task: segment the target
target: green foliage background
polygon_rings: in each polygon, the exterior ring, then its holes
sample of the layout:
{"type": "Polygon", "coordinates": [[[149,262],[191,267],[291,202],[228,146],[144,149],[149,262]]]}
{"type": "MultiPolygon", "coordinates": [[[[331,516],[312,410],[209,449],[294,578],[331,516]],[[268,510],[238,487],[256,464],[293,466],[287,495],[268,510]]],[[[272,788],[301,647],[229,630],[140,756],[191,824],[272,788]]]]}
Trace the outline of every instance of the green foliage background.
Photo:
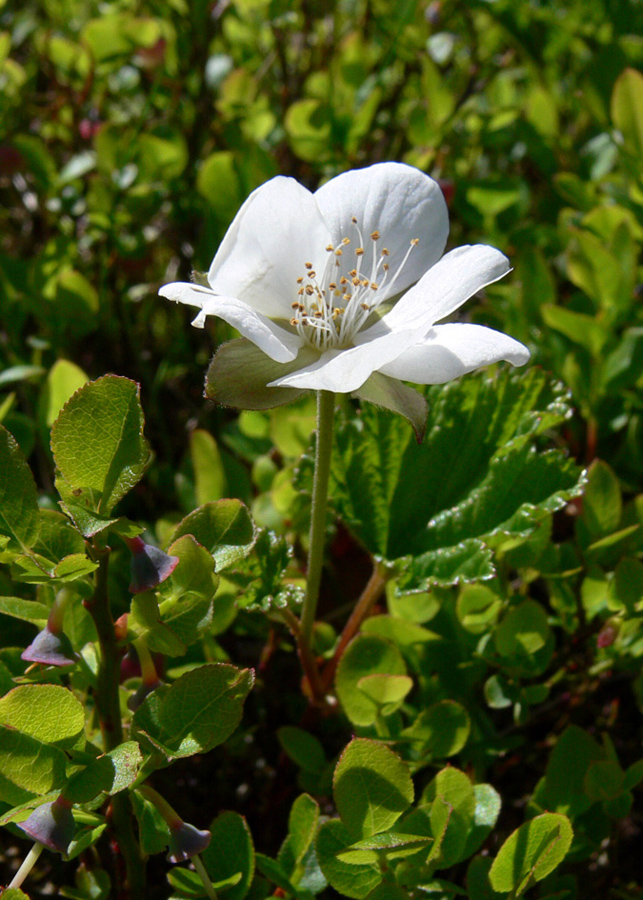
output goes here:
{"type": "MultiPolygon", "coordinates": [[[[641,304],[643,221],[643,7],[638,0],[384,2],[124,0],[28,0],[0,6],[0,421],[16,439],[33,470],[41,509],[57,509],[49,432],[64,402],[87,380],[112,372],[139,382],[153,460],[143,479],[118,506],[163,545],[192,533],[217,557],[213,508],[176,527],[194,509],[227,497],[245,501],[259,526],[278,533],[259,537],[257,557],[223,577],[212,617],[186,662],[224,660],[255,667],[263,646],[259,685],[249,696],[246,731],[232,740],[213,779],[205,756],[181,772],[189,806],[202,828],[219,812],[212,829],[238,848],[250,838],[235,809],[250,817],[265,884],[301,876],[312,842],[295,844],[301,818],[318,821],[304,801],[289,815],[294,795],[274,787],[293,764],[300,789],[326,797],[324,812],[343,815],[322,828],[318,850],[340,889],[350,864],[378,891],[371,846],[345,848],[374,836],[347,826],[356,814],[330,782],[333,764],[352,734],[389,740],[425,782],[420,807],[440,796],[460,798],[462,847],[438,846],[433,855],[453,881],[464,883],[462,864],[476,849],[472,790],[429,781],[447,757],[503,795],[502,829],[490,856],[528,813],[534,826],[523,841],[545,840],[563,814],[575,825],[570,855],[551,883],[544,868],[542,896],[638,898],[641,812],[634,800],[641,756],[643,555],[643,319],[641,304]],[[401,567],[386,607],[395,620],[370,619],[337,673],[337,691],[348,720],[324,722],[302,736],[296,660],[261,612],[291,602],[299,586],[280,581],[289,561],[281,535],[306,539],[308,446],[314,420],[309,402],[263,414],[216,409],[202,399],[204,371],[215,346],[233,335],[227,324],[211,320],[204,332],[189,328],[189,313],[156,297],[158,286],[206,269],[236,211],[250,191],[275,174],[292,175],[312,189],[343,170],[386,160],[408,161],[440,179],[451,210],[451,244],[488,242],[508,253],[515,271],[465,310],[466,317],[505,331],[530,346],[536,370],[521,380],[477,378],[429,395],[437,427],[422,450],[413,446],[408,426],[367,409],[358,423],[349,404],[338,437],[333,482],[336,508],[350,531],[334,532],[324,598],[330,630],[338,607],[353,602],[369,573],[368,553],[401,567]],[[423,495],[420,515],[381,490],[367,498],[357,475],[384,470],[402,495],[410,483],[400,473],[424,464],[426,447],[464,486],[440,499],[423,495]],[[506,519],[476,513],[485,493],[517,476],[544,487],[519,496],[506,519]],[[457,410],[451,448],[439,442],[450,404],[457,410]],[[575,462],[590,467],[585,498],[579,500],[575,462]],[[423,531],[426,508],[442,516],[429,541],[423,531]],[[363,853],[365,862],[337,863],[339,852],[363,853]],[[479,466],[474,492],[469,485],[471,448],[479,466]],[[483,419],[498,404],[493,429],[483,419]],[[408,701],[409,673],[419,687],[408,701]],[[280,678],[294,688],[278,697],[280,678]],[[549,386],[544,371],[568,387],[549,386]],[[416,557],[402,567],[405,546],[416,557]]],[[[23,621],[47,618],[4,603],[2,671],[4,694],[34,629],[23,621]]],[[[471,900],[519,892],[529,867],[512,883],[497,858],[489,877],[499,894],[490,893],[485,857],[475,857],[466,874],[471,900]]],[[[8,565],[0,570],[0,595],[50,605],[52,597],[8,565]]],[[[114,595],[125,610],[127,563],[124,552],[113,566],[114,595]]],[[[418,807],[402,831],[428,835],[418,807]]],[[[70,627],[78,647],[89,637],[80,613],[70,627]]],[[[22,518],[15,534],[29,545],[30,522],[22,518]]],[[[9,467],[18,450],[7,443],[0,458],[9,467]]],[[[69,537],[68,556],[83,553],[69,537]]],[[[433,893],[452,897],[445,881],[433,893]]],[[[153,889],[168,891],[160,874],[153,889]]]]}

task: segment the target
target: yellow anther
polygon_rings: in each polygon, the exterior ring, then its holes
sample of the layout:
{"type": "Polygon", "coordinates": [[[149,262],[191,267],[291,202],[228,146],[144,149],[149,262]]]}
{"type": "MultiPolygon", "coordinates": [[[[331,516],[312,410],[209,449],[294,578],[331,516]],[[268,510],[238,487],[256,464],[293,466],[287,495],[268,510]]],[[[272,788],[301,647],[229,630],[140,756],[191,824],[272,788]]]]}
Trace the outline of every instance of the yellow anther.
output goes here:
{"type": "Polygon", "coordinates": [[[352,215],[351,220],[353,224],[357,224],[357,219],[354,215],[353,217],[352,215]]]}
{"type": "Polygon", "coordinates": [[[311,270],[313,266],[313,264],[309,262],[306,262],[305,265],[306,269],[311,270]]]}
{"type": "Polygon", "coordinates": [[[348,273],[349,275],[349,276],[353,277],[357,276],[357,271],[355,268],[348,273]]]}
{"type": "Polygon", "coordinates": [[[389,256],[389,252],[387,248],[383,248],[381,252],[381,255],[384,256],[389,256]]]}
{"type": "Polygon", "coordinates": [[[323,313],[320,311],[318,311],[314,313],[314,317],[318,319],[323,317],[323,313]]]}
{"type": "Polygon", "coordinates": [[[291,304],[291,308],[294,309],[299,309],[300,304],[296,301],[291,304]]]}
{"type": "Polygon", "coordinates": [[[418,238],[414,238],[410,241],[412,247],[413,246],[417,246],[419,242],[419,240],[418,238]]]}
{"type": "Polygon", "coordinates": [[[368,287],[369,285],[369,281],[367,278],[363,278],[360,283],[364,287],[368,287]]]}
{"type": "Polygon", "coordinates": [[[301,296],[304,292],[304,288],[302,287],[300,287],[297,293],[301,296]]]}
{"type": "Polygon", "coordinates": [[[354,286],[358,286],[360,283],[360,279],[357,277],[356,277],[352,279],[352,283],[354,286]]]}
{"type": "Polygon", "coordinates": [[[342,296],[341,295],[341,291],[337,289],[336,288],[333,292],[333,296],[338,297],[342,296]]]}
{"type": "Polygon", "coordinates": [[[383,265],[383,269],[384,271],[388,271],[390,268],[390,267],[388,263],[384,263],[383,265]]]}
{"type": "Polygon", "coordinates": [[[314,293],[314,289],[311,285],[307,285],[305,289],[305,293],[310,296],[311,295],[314,293]]]}
{"type": "Polygon", "coordinates": [[[330,244],[326,247],[326,251],[329,252],[334,252],[335,247],[331,244],[330,244]]]}
{"type": "Polygon", "coordinates": [[[299,323],[299,321],[295,318],[291,318],[290,323],[291,326],[297,326],[299,323]]]}
{"type": "Polygon", "coordinates": [[[348,301],[350,300],[352,295],[349,293],[344,293],[342,299],[348,301]]]}
{"type": "Polygon", "coordinates": [[[337,248],[339,249],[335,250],[335,255],[338,256],[342,256],[343,252],[341,248],[337,248]]]}
{"type": "Polygon", "coordinates": [[[344,246],[350,244],[350,240],[348,237],[344,237],[341,242],[344,246]]]}
{"type": "Polygon", "coordinates": [[[356,248],[355,253],[356,256],[362,256],[364,253],[364,249],[360,247],[358,248],[356,248]]]}
{"type": "Polygon", "coordinates": [[[348,279],[344,276],[343,275],[340,279],[340,283],[341,285],[345,285],[348,283],[348,279]]]}
{"type": "Polygon", "coordinates": [[[332,282],[330,282],[329,285],[329,289],[331,290],[335,290],[337,287],[336,283],[332,282]]]}
{"type": "Polygon", "coordinates": [[[372,232],[370,236],[373,241],[377,241],[380,237],[380,233],[376,230],[377,231],[372,232]]]}
{"type": "Polygon", "coordinates": [[[308,277],[312,279],[312,278],[316,277],[316,272],[312,271],[310,271],[308,277]]]}
{"type": "Polygon", "coordinates": [[[371,289],[375,291],[376,291],[379,289],[379,285],[377,283],[373,282],[370,285],[371,289]]]}
{"type": "Polygon", "coordinates": [[[297,284],[302,284],[304,280],[303,276],[301,276],[297,278],[297,284]]]}
{"type": "Polygon", "coordinates": [[[371,308],[365,303],[360,304],[360,305],[363,310],[367,311],[371,308]]]}

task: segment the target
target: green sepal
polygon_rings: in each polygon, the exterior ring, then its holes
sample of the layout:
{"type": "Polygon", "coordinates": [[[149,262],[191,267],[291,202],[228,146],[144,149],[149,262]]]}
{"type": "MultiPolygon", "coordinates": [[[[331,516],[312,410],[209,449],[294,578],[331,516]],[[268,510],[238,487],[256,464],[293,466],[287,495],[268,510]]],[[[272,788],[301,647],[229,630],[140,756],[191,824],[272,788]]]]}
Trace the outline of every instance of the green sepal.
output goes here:
{"type": "Polygon", "coordinates": [[[396,379],[384,375],[375,371],[362,386],[350,396],[355,397],[404,416],[410,423],[414,430],[418,444],[422,443],[425,433],[428,414],[428,405],[426,399],[418,392],[396,379]]]}
{"type": "Polygon", "coordinates": [[[205,397],[224,406],[253,410],[269,409],[287,404],[293,401],[304,392],[300,389],[281,387],[267,387],[268,383],[304,367],[314,361],[316,355],[312,351],[302,350],[291,363],[279,363],[273,360],[250,341],[242,338],[222,345],[215,354],[206,373],[205,388],[205,397]]]}

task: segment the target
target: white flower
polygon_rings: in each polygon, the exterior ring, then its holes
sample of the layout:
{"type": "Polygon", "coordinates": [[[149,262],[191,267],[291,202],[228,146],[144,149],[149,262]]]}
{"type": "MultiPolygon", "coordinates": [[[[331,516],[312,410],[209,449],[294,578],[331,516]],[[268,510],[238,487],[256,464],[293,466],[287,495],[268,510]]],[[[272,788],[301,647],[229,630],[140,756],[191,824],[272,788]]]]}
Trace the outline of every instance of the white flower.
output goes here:
{"type": "Polygon", "coordinates": [[[396,378],[422,384],[444,383],[484,365],[503,360],[521,366],[530,358],[526,347],[502,333],[476,324],[436,324],[459,308],[469,297],[509,272],[509,260],[499,251],[486,245],[462,246],[442,256],[448,235],[448,211],[438,183],[419,170],[399,163],[384,163],[338,175],[313,194],[291,178],[275,177],[249,196],[231,225],[208,272],[208,288],[189,283],[172,283],[161,288],[160,295],[201,309],[193,324],[201,327],[207,315],[220,316],[275,363],[260,367],[268,388],[308,389],[368,395],[369,386],[396,378]]]}

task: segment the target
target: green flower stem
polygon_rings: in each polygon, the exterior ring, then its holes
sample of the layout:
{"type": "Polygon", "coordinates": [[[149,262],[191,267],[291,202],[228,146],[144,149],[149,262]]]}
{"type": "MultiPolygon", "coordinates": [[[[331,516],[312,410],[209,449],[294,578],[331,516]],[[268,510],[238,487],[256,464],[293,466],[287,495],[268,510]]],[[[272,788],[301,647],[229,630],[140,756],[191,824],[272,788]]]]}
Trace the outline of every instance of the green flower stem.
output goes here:
{"type": "Polygon", "coordinates": [[[192,862],[198,875],[200,877],[209,900],[218,900],[216,891],[202,861],[201,860],[198,854],[197,854],[192,857],[192,862]]]}
{"type": "Polygon", "coordinates": [[[376,601],[380,598],[390,577],[389,572],[381,563],[376,562],[371,576],[355,606],[342,632],[334,654],[325,667],[322,676],[322,682],[326,693],[330,688],[339,662],[348,644],[357,633],[363,621],[367,617],[376,601]]]}
{"type": "MultiPolygon", "coordinates": [[[[109,547],[101,547],[95,542],[89,549],[90,557],[99,564],[94,575],[94,591],[91,600],[84,602],[96,626],[100,650],[100,658],[95,695],[95,700],[105,753],[123,743],[123,733],[119,694],[121,652],[118,644],[109,601],[108,585],[109,547]]],[[[133,815],[130,798],[126,791],[113,795],[111,802],[111,818],[118,845],[125,860],[128,896],[133,899],[145,896],[145,862],[135,835],[133,825],[133,815]]]]}
{"type": "Polygon", "coordinates": [[[320,585],[324,551],[328,487],[332,446],[335,393],[320,390],[317,394],[317,423],[316,446],[311,518],[307,580],[307,588],[302,610],[300,625],[300,650],[302,657],[311,655],[312,636],[320,585]]]}
{"type": "Polygon", "coordinates": [[[39,857],[44,847],[43,843],[35,842],[33,846],[25,858],[20,867],[7,887],[8,889],[13,888],[19,889],[29,874],[39,857]]]}
{"type": "Polygon", "coordinates": [[[169,803],[155,790],[145,783],[138,788],[140,793],[154,805],[166,823],[171,828],[180,825],[182,821],[180,817],[169,803]]]}

